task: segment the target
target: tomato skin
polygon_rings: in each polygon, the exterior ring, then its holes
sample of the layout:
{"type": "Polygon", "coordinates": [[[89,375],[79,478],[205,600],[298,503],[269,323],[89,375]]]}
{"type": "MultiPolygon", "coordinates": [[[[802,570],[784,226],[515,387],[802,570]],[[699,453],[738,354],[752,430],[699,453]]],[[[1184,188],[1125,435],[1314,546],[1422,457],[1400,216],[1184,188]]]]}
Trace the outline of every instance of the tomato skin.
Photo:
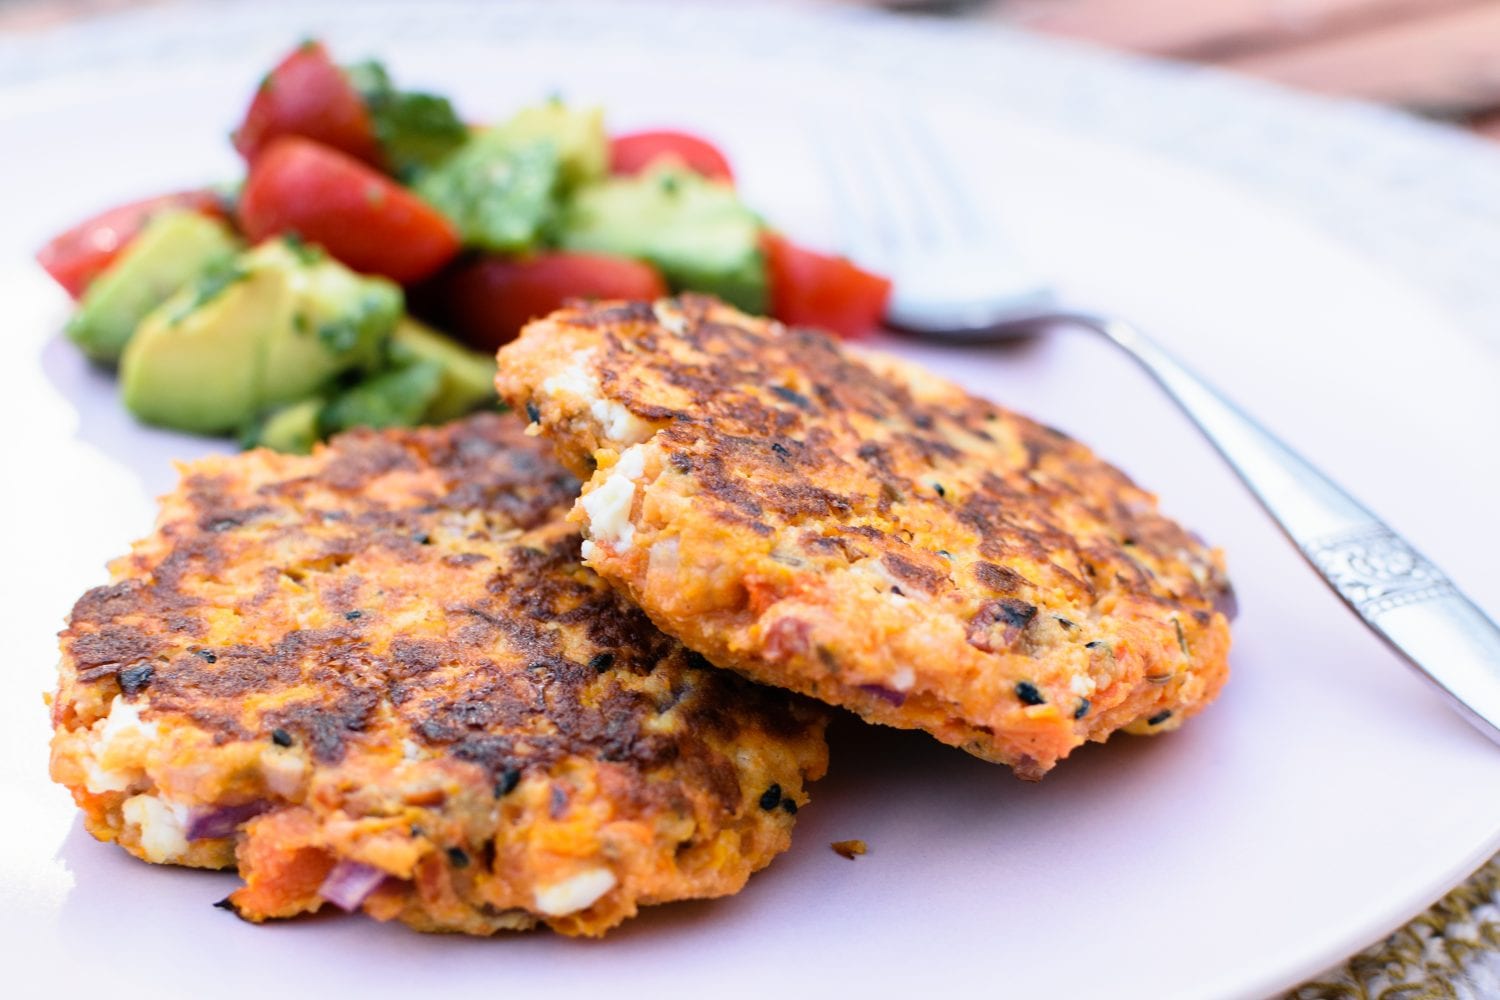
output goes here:
{"type": "Polygon", "coordinates": [[[89,218],[53,238],[36,253],[36,260],[75,300],[81,297],[89,284],[114,261],[153,215],[165,209],[188,209],[219,218],[226,217],[225,205],[218,194],[205,189],[165,194],[121,205],[89,218]]]}
{"type": "Polygon", "coordinates": [[[382,156],[368,109],[341,69],[335,65],[320,42],[307,42],[294,49],[270,72],[255,93],[242,124],[232,134],[233,144],[247,162],[252,162],[277,138],[289,135],[304,136],[375,166],[381,166],[382,156]]]}
{"type": "Polygon", "coordinates": [[[494,350],[514,339],[527,321],[548,315],[571,299],[655,299],[668,294],[664,280],[651,265],[631,259],[600,254],[573,252],[550,252],[523,258],[486,258],[461,266],[443,280],[441,294],[449,328],[477,349],[494,350]]]}
{"type": "Polygon", "coordinates": [[[383,275],[405,285],[433,274],[459,252],[459,234],[446,218],[414,194],[364,164],[340,152],[299,137],[286,137],[277,140],[253,162],[239,202],[238,222],[253,243],[279,233],[294,232],[357,271],[383,275]]]}
{"type": "Polygon", "coordinates": [[[711,179],[733,183],[733,174],[727,158],[712,144],[706,140],[688,133],[666,130],[656,130],[630,133],[613,137],[610,141],[610,172],[619,175],[631,175],[639,173],[659,159],[674,158],[690,169],[711,179]]]}
{"type": "Polygon", "coordinates": [[[821,254],[797,246],[778,234],[768,233],[763,237],[767,260],[772,316],[786,323],[826,329],[847,338],[858,338],[878,327],[886,308],[892,287],[889,279],[862,269],[843,257],[821,254]]]}

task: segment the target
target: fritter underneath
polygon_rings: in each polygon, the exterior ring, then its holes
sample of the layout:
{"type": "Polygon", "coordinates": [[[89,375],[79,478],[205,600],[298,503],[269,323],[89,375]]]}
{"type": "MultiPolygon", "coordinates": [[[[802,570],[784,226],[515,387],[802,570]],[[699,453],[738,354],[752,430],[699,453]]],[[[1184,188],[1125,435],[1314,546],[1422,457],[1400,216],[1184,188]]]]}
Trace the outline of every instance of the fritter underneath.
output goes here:
{"type": "Polygon", "coordinates": [[[1228,625],[1217,606],[1230,596],[1220,555],[1157,512],[1155,499],[1068,436],[969,395],[956,386],[887,356],[855,352],[818,333],[746,316],[706,298],[686,297],[654,304],[604,304],[555,312],[500,352],[499,391],[555,440],[562,460],[590,480],[573,515],[586,526],[585,561],[639,604],[659,627],[720,666],[851,709],[871,721],[922,730],[1034,780],[1085,740],[1103,740],[1118,729],[1148,734],[1174,728],[1214,697],[1227,675],[1228,625]]]}
{"type": "Polygon", "coordinates": [[[794,813],[827,763],[821,709],[784,692],[763,690],[706,664],[661,633],[579,562],[579,534],[563,517],[578,485],[513,418],[485,414],[439,429],[349,433],[307,458],[258,451],[186,465],[179,491],[166,497],[157,530],[112,567],[113,582],[79,599],[62,638],[61,682],[53,703],[52,777],[71,789],[91,833],[149,861],[215,868],[237,865],[246,883],[223,904],[254,922],[318,909],[326,901],[425,930],[483,934],[544,923],[566,934],[598,935],[649,903],[733,893],[788,844],[794,813]]]}

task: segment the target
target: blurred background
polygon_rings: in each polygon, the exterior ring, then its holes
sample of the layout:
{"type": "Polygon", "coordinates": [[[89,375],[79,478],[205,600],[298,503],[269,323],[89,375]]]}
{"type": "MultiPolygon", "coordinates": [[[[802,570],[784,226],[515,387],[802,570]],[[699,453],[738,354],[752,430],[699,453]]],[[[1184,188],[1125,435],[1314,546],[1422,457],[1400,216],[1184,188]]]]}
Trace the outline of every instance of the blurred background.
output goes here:
{"type": "MultiPolygon", "coordinates": [[[[808,3],[876,6],[920,16],[1002,22],[1093,44],[1213,65],[1317,92],[1366,99],[1397,106],[1500,139],[1500,3],[1495,0],[882,0],[804,0],[808,3]]],[[[139,7],[210,3],[214,0],[0,0],[0,32],[35,31],[75,18],[139,7]]]]}

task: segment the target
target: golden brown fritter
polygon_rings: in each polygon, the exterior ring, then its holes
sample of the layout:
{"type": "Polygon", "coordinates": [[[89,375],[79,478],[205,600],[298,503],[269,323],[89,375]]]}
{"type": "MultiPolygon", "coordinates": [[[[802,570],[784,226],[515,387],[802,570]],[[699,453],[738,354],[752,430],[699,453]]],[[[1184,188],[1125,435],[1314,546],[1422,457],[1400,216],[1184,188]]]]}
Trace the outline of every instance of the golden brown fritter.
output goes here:
{"type": "Polygon", "coordinates": [[[532,325],[500,354],[499,391],[555,440],[562,460],[590,479],[574,514],[585,526],[584,560],[638,603],[658,626],[720,666],[854,710],[870,721],[918,729],[1036,779],[1084,740],[1103,740],[1117,729],[1152,733],[1175,727],[1214,698],[1227,673],[1228,626],[1215,604],[1229,595],[1220,556],[1156,511],[1155,499],[1081,444],[893,358],[845,349],[825,335],[752,318],[702,297],[566,309],[532,325]]]}
{"type": "Polygon", "coordinates": [[[113,582],[80,598],[62,638],[61,684],[53,702],[52,776],[71,789],[92,833],[150,861],[239,869],[246,882],[225,904],[250,920],[288,916],[332,902],[424,929],[486,933],[543,922],[566,934],[597,935],[650,903],[732,893],[788,845],[794,812],[827,763],[820,708],[713,669],[663,635],[580,562],[578,530],[562,519],[579,486],[514,419],[490,414],[440,428],[349,433],[307,458],[259,451],[186,465],[179,490],[165,498],[157,530],[112,567],[113,582]]]}

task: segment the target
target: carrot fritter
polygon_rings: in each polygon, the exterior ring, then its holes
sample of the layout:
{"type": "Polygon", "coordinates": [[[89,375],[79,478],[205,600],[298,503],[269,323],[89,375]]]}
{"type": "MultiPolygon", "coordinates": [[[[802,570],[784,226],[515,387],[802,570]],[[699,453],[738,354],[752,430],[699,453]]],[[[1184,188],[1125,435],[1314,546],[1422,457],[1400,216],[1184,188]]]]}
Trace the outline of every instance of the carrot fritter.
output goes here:
{"type": "Polygon", "coordinates": [[[579,561],[580,534],[563,517],[579,485],[515,419],[491,413],[437,429],[349,433],[306,458],[259,451],[186,465],[179,490],[165,498],[157,530],[112,566],[113,582],[81,597],[62,636],[61,684],[53,700],[52,776],[71,789],[92,833],[150,861],[238,869],[246,882],[224,904],[250,920],[289,916],[331,902],[423,929],[483,934],[544,923],[566,934],[597,935],[651,903],[732,893],[788,845],[793,814],[827,764],[821,709],[714,669],[657,630],[579,561]]]}
{"type": "Polygon", "coordinates": [[[751,318],[706,298],[566,309],[532,325],[500,354],[499,391],[557,443],[560,459],[589,480],[573,515],[585,526],[584,560],[638,604],[658,626],[722,667],[847,708],[874,722],[920,729],[1034,780],[1085,740],[1103,740],[1119,728],[1148,734],[1174,728],[1214,698],[1227,674],[1228,625],[1217,605],[1230,596],[1220,555],[1157,512],[1155,498],[1072,439],[893,358],[851,350],[818,333],[751,318]]]}

